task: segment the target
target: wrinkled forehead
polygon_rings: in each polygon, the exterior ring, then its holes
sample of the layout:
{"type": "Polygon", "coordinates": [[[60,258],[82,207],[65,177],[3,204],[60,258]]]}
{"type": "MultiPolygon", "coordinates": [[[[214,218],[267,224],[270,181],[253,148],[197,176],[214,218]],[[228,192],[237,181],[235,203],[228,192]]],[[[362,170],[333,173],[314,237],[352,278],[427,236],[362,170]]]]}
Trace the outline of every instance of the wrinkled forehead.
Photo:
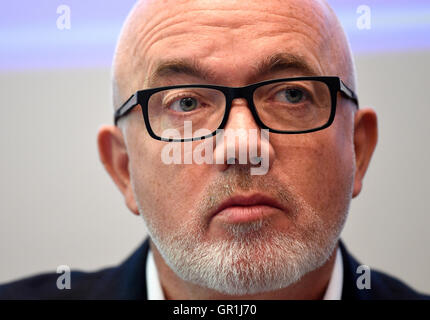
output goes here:
{"type": "Polygon", "coordinates": [[[130,15],[124,28],[117,52],[120,68],[116,68],[115,73],[132,72],[134,76],[128,93],[142,88],[144,82],[162,61],[188,58],[203,64],[212,65],[215,73],[225,71],[227,66],[236,65],[245,69],[247,65],[253,65],[277,51],[281,53],[286,52],[293,54],[302,59],[319,73],[334,73],[329,63],[324,63],[325,57],[330,54],[331,20],[331,12],[324,2],[313,0],[239,0],[194,0],[190,1],[172,0],[164,0],[140,1],[130,15]]]}

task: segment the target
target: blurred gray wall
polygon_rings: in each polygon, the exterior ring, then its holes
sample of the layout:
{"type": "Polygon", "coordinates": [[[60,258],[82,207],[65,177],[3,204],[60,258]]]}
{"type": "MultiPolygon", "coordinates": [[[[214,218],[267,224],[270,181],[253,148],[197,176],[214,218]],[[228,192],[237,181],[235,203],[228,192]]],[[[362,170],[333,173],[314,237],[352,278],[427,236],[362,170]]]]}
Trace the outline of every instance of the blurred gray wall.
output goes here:
{"type": "MultiPolygon", "coordinates": [[[[69,265],[72,270],[92,270],[119,263],[140,244],[146,233],[142,220],[128,211],[120,194],[99,162],[96,144],[97,129],[102,123],[112,123],[110,73],[108,69],[78,70],[33,71],[0,74],[0,151],[0,283],[44,271],[55,272],[58,265],[69,265]]],[[[363,190],[359,197],[353,200],[348,220],[342,236],[348,248],[363,263],[388,272],[404,280],[419,290],[430,292],[430,234],[428,230],[430,223],[430,172],[428,168],[430,161],[430,102],[429,94],[430,52],[417,52],[360,56],[356,57],[361,107],[371,106],[378,112],[380,134],[377,149],[366,177],[363,190]]]]}

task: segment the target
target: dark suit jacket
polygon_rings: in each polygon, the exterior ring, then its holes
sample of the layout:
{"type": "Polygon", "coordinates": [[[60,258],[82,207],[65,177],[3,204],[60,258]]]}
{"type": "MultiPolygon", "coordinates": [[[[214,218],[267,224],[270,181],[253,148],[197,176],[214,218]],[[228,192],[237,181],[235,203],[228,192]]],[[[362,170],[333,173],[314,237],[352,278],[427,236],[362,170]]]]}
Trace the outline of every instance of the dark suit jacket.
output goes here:
{"type": "MultiPolygon", "coordinates": [[[[146,262],[149,246],[149,240],[148,239],[127,259],[119,266],[108,268],[95,272],[84,272],[76,271],[71,273],[71,289],[58,290],[56,284],[57,280],[60,275],[55,273],[37,275],[9,283],[0,285],[0,299],[147,299],[146,284],[146,262]]],[[[371,269],[371,289],[365,289],[359,290],[356,285],[357,279],[361,274],[357,274],[357,268],[360,264],[351,256],[342,242],[340,242],[344,268],[344,277],[342,299],[349,300],[406,299],[430,299],[430,296],[420,294],[400,281],[386,274],[371,269]]]]}

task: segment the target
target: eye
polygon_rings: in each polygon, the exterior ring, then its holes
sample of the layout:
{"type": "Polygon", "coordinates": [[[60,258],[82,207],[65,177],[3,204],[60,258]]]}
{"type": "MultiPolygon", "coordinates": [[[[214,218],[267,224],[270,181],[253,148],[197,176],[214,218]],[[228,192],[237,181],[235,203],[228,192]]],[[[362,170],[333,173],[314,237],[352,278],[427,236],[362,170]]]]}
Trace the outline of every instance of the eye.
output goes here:
{"type": "Polygon", "coordinates": [[[294,88],[288,88],[283,90],[276,94],[276,100],[280,101],[281,102],[285,102],[295,104],[300,103],[305,98],[305,94],[302,90],[294,88]]]}
{"type": "Polygon", "coordinates": [[[189,111],[193,110],[197,107],[198,103],[196,99],[191,97],[186,97],[188,98],[182,98],[180,101],[180,106],[183,111],[189,111]]]}
{"type": "Polygon", "coordinates": [[[173,103],[168,107],[171,109],[178,112],[189,112],[194,110],[198,108],[199,104],[198,100],[192,97],[184,97],[173,101],[173,103]]]}

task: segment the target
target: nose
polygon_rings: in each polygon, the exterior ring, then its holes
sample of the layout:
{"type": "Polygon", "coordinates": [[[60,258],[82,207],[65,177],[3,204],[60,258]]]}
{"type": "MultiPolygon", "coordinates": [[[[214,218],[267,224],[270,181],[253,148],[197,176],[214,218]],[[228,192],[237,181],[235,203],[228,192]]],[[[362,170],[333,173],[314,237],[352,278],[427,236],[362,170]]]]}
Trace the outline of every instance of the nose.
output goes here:
{"type": "Polygon", "coordinates": [[[231,166],[249,166],[252,175],[259,175],[267,173],[275,157],[275,152],[269,140],[269,132],[265,129],[261,129],[256,122],[246,100],[244,99],[234,99],[226,125],[222,131],[216,135],[216,143],[214,157],[219,170],[222,171],[226,170],[231,166]]]}

